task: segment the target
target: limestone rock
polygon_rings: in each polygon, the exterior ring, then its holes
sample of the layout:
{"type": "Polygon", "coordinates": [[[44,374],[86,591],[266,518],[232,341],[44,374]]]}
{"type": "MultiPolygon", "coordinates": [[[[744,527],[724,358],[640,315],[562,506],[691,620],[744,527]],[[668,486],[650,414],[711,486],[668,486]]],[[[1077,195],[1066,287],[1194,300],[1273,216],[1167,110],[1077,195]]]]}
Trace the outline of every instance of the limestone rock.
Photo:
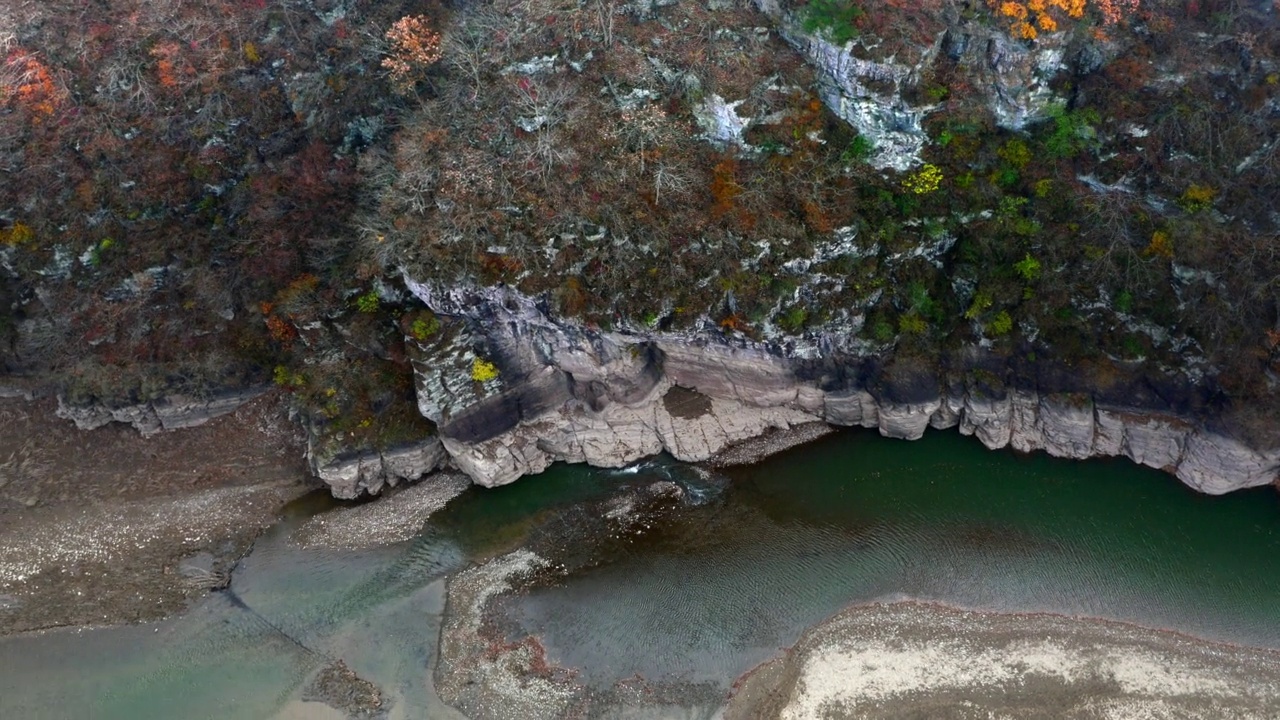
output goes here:
{"type": "Polygon", "coordinates": [[[69,404],[64,396],[58,396],[57,417],[72,421],[82,430],[96,429],[112,422],[119,422],[131,425],[146,437],[159,432],[198,426],[212,419],[231,412],[267,391],[265,386],[228,391],[205,399],[181,395],[171,395],[154,401],[119,407],[109,407],[101,404],[79,405],[69,404]]]}
{"type": "Polygon", "coordinates": [[[339,455],[327,460],[319,460],[313,446],[308,453],[313,473],[328,485],[333,496],[340,499],[353,499],[366,495],[377,495],[387,486],[393,487],[402,481],[413,481],[440,467],[446,457],[444,447],[438,438],[430,437],[418,442],[404,444],[380,452],[371,450],[339,455]]]}
{"type": "MultiPolygon", "coordinates": [[[[432,366],[436,379],[417,383],[421,408],[451,408],[440,415],[440,454],[419,466],[448,461],[482,486],[502,485],[544,470],[555,462],[584,462],[601,467],[619,467],[664,450],[684,461],[704,461],[730,445],[768,432],[816,422],[877,428],[888,437],[917,439],[929,428],[956,427],[994,449],[1005,447],[1071,458],[1123,455],[1139,463],[1169,471],[1197,490],[1213,494],[1277,481],[1280,474],[1280,449],[1255,449],[1165,412],[1107,404],[1086,393],[1003,387],[998,376],[987,369],[976,369],[974,385],[940,392],[935,368],[880,368],[874,358],[838,352],[819,358],[788,355],[784,349],[727,337],[717,329],[684,333],[606,332],[552,319],[536,301],[507,288],[437,290],[406,279],[408,286],[436,312],[467,325],[471,346],[482,345],[500,368],[500,388],[468,396],[454,388],[470,381],[466,362],[432,366]]],[[[329,471],[341,492],[376,492],[383,479],[413,474],[386,471],[383,457],[362,457],[329,471]]]]}

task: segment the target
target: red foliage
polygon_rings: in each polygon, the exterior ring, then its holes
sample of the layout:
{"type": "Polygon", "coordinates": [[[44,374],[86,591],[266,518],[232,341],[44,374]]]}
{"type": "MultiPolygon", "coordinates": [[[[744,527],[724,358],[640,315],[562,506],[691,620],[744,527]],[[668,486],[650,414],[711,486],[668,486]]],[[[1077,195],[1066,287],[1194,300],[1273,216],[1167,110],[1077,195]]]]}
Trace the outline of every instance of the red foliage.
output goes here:
{"type": "Polygon", "coordinates": [[[712,172],[712,181],[710,189],[713,203],[711,209],[711,214],[714,219],[720,219],[736,210],[735,201],[743,190],[736,180],[737,162],[732,158],[725,158],[716,164],[712,172]]]}

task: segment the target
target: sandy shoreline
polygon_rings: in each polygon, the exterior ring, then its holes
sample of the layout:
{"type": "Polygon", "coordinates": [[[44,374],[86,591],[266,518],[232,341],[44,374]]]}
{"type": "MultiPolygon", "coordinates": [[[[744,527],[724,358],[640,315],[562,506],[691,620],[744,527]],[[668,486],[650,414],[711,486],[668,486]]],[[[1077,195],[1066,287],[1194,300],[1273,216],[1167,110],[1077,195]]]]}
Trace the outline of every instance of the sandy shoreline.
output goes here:
{"type": "Polygon", "coordinates": [[[730,720],[765,718],[897,718],[904,717],[1005,718],[1270,718],[1280,703],[1280,651],[1214,643],[1180,634],[1109,621],[1044,614],[1013,614],[966,611],[935,604],[904,602],[853,606],[807,631],[792,649],[740,678],[724,718],[730,720]]]}

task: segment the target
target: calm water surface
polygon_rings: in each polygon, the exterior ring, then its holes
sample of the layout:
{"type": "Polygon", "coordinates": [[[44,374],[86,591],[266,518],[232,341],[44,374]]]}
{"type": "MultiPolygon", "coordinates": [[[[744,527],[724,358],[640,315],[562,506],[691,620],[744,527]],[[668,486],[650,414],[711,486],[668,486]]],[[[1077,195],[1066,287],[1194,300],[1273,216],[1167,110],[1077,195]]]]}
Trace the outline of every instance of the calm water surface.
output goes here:
{"type": "Polygon", "coordinates": [[[669,461],[654,461],[629,474],[565,466],[495,491],[471,490],[436,516],[415,542],[363,552],[300,551],[290,544],[291,520],[264,537],[234,576],[233,595],[216,595],[184,617],[154,625],[0,639],[0,718],[271,718],[297,696],[308,673],[337,656],[392,696],[398,718],[450,717],[431,692],[427,668],[435,649],[446,573],[519,545],[533,532],[571,525],[581,503],[606,497],[621,483],[671,477],[686,486],[693,503],[635,542],[600,550],[602,563],[557,585],[503,601],[514,631],[541,634],[552,660],[581,668],[587,680],[602,687],[632,675],[723,684],[793,641],[803,629],[852,602],[911,597],[995,610],[1064,612],[1123,619],[1221,640],[1280,647],[1280,499],[1270,488],[1214,498],[1194,494],[1166,475],[1118,462],[1073,462],[988,452],[975,441],[950,433],[931,434],[916,444],[890,440],[851,430],[725,476],[704,476],[669,461]]]}
{"type": "Polygon", "coordinates": [[[1008,611],[1048,611],[1121,619],[1226,641],[1280,647],[1280,497],[1270,488],[1215,498],[1196,494],[1164,474],[1117,461],[1076,462],[989,452],[974,440],[951,433],[934,433],[915,443],[886,440],[872,433],[844,432],[737,473],[722,494],[626,549],[612,562],[559,585],[506,601],[523,631],[541,634],[553,660],[582,668],[589,679],[603,685],[630,675],[723,683],[791,644],[802,630],[852,602],[905,598],[930,599],[967,607],[1008,611]]]}

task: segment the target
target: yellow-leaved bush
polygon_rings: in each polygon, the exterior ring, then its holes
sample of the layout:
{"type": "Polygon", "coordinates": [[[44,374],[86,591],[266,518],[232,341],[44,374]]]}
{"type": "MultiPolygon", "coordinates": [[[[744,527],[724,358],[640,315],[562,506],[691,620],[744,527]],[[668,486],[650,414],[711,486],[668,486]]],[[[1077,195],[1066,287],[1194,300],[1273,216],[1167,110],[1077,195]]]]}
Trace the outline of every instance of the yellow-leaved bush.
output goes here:
{"type": "Polygon", "coordinates": [[[473,362],[471,373],[472,381],[483,383],[497,378],[499,374],[497,367],[492,363],[477,357],[473,362]]]}
{"type": "Polygon", "coordinates": [[[926,164],[919,170],[903,179],[902,184],[907,191],[920,195],[931,193],[938,189],[943,179],[943,173],[938,167],[932,164],[926,164]]]}

